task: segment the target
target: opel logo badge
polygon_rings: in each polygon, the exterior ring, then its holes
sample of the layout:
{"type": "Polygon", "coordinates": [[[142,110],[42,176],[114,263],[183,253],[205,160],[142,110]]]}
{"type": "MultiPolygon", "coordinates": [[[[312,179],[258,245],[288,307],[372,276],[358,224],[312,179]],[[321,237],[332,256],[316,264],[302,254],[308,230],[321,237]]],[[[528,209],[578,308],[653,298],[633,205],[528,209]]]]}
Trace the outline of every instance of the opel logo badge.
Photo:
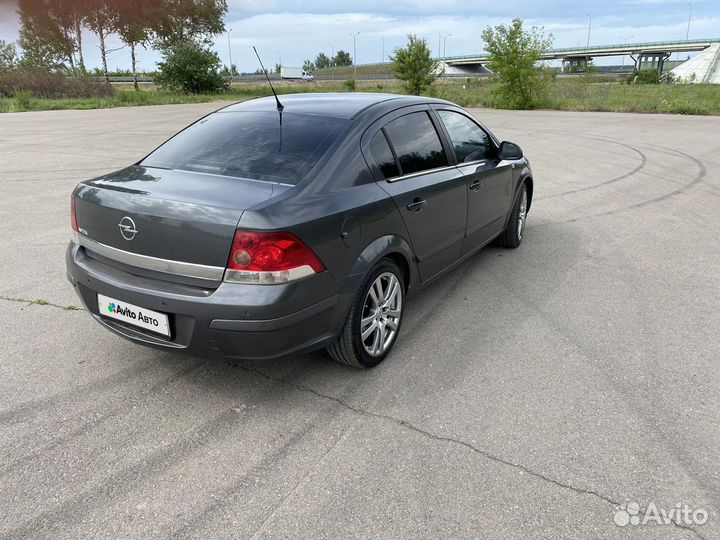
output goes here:
{"type": "Polygon", "coordinates": [[[125,240],[129,241],[133,239],[137,233],[136,227],[134,222],[129,216],[124,216],[118,225],[120,229],[121,234],[125,240]]]}

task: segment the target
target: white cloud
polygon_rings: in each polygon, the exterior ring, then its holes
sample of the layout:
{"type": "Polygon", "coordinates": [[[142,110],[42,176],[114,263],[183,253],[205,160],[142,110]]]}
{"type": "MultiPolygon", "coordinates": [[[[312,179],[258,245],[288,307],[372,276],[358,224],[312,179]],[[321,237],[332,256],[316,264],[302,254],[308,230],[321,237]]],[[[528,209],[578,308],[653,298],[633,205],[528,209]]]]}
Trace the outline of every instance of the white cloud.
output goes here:
{"type": "MultiPolygon", "coordinates": [[[[305,58],[313,59],[318,52],[342,49],[352,52],[353,41],[349,34],[358,31],[357,54],[359,63],[381,62],[384,37],[386,58],[394,47],[404,44],[406,34],[412,32],[426,38],[435,55],[438,48],[438,32],[453,35],[446,40],[448,55],[472,54],[482,50],[481,32],[486,26],[509,22],[515,16],[522,16],[528,25],[538,25],[553,33],[556,47],[584,46],[587,39],[587,12],[593,13],[591,42],[597,44],[618,43],[633,35],[632,41],[658,41],[684,39],[687,26],[687,0],[583,0],[579,1],[565,0],[490,2],[477,3],[457,0],[421,0],[367,1],[336,0],[332,4],[318,0],[230,0],[230,10],[227,19],[234,61],[242,71],[254,71],[258,65],[251,46],[256,45],[266,65],[273,66],[281,55],[284,65],[300,65],[305,58]]],[[[694,11],[690,37],[720,37],[720,1],[693,0],[694,11]]],[[[5,0],[0,0],[0,38],[14,40],[17,36],[17,17],[5,0]]],[[[100,65],[96,39],[89,33],[85,38],[85,55],[88,66],[100,65]]],[[[160,57],[156,51],[140,51],[139,64],[142,69],[152,70],[160,57]]],[[[129,52],[124,49],[110,54],[110,67],[129,67],[129,52]]],[[[227,35],[217,36],[215,48],[224,62],[228,62],[227,35]]]]}

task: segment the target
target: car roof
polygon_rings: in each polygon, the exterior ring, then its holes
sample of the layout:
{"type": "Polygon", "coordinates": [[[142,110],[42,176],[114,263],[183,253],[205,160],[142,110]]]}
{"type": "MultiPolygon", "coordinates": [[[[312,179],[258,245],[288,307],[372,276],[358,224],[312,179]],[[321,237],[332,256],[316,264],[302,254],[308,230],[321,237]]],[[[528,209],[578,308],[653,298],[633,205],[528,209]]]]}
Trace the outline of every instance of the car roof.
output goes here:
{"type": "MultiPolygon", "coordinates": [[[[354,118],[367,109],[375,105],[392,101],[398,108],[414,104],[435,103],[449,103],[445,101],[431,98],[382,93],[301,93],[299,94],[283,94],[278,96],[284,108],[283,113],[290,113],[311,114],[350,119],[354,118]]],[[[237,103],[224,108],[222,112],[254,112],[277,111],[275,98],[271,96],[237,103]]]]}

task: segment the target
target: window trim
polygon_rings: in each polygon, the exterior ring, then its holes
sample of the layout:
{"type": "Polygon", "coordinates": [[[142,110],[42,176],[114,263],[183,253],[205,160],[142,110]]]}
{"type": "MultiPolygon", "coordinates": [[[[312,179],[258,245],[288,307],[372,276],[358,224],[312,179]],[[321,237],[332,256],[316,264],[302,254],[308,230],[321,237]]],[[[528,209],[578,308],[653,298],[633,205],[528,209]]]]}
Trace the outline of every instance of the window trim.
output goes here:
{"type": "Polygon", "coordinates": [[[399,115],[384,123],[379,131],[383,133],[394,157],[396,161],[396,165],[401,174],[396,177],[383,179],[388,182],[394,182],[427,174],[451,169],[456,167],[456,163],[453,163],[452,156],[448,152],[447,142],[444,136],[444,132],[439,131],[435,118],[430,109],[423,109],[412,111],[399,115]],[[398,156],[391,139],[384,128],[392,122],[409,115],[418,113],[425,113],[434,129],[449,164],[447,165],[410,173],[404,173],[398,156]]]}
{"type": "Polygon", "coordinates": [[[441,110],[458,114],[466,118],[484,132],[488,138],[495,151],[496,156],[499,156],[499,143],[489,130],[484,127],[481,123],[469,115],[463,110],[459,110],[446,105],[442,105],[432,104],[431,109],[432,113],[436,118],[442,129],[452,153],[455,162],[458,167],[483,162],[487,162],[490,158],[486,158],[469,162],[460,162],[457,157],[450,135],[439,113],[441,110]]]}
{"type": "Polygon", "coordinates": [[[428,169],[390,178],[385,180],[386,182],[393,183],[398,181],[421,176],[432,173],[441,172],[446,170],[457,169],[457,165],[452,164],[446,166],[431,168],[433,169],[428,169]]]}

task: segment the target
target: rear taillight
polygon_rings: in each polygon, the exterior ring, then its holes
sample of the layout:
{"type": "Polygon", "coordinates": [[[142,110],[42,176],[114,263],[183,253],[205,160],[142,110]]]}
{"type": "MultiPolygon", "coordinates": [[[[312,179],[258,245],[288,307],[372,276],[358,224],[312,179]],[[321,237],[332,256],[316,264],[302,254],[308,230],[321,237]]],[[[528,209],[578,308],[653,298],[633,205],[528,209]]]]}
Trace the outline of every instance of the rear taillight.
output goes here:
{"type": "Polygon", "coordinates": [[[235,234],[224,278],[226,282],[253,284],[277,284],[291,282],[324,271],[325,267],[309,247],[294,235],[288,232],[252,232],[238,230],[235,234]]]}
{"type": "Polygon", "coordinates": [[[75,243],[78,243],[79,227],[78,228],[76,205],[76,201],[74,196],[71,196],[71,207],[70,211],[71,227],[73,232],[72,234],[72,238],[75,243]]]}

